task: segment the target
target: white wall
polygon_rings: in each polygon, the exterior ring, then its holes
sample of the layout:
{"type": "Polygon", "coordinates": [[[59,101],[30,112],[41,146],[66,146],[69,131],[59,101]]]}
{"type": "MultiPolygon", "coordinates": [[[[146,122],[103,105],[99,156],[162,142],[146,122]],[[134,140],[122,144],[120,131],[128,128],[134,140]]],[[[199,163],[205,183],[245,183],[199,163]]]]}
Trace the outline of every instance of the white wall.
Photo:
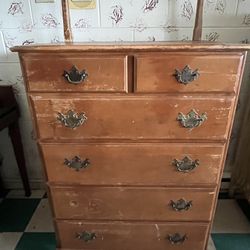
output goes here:
{"type": "MultiPolygon", "coordinates": [[[[71,18],[74,40],[78,42],[90,41],[158,41],[181,40],[190,40],[192,36],[192,29],[194,22],[196,0],[97,0],[97,8],[86,10],[71,10],[71,18]]],[[[38,4],[33,0],[0,0],[0,80],[0,85],[11,84],[15,87],[16,97],[21,109],[22,116],[20,122],[29,175],[33,186],[40,185],[42,177],[41,165],[34,139],[30,115],[25,95],[23,81],[18,60],[17,54],[10,52],[9,47],[16,45],[34,43],[55,43],[63,40],[63,33],[61,9],[61,2],[57,0],[53,3],[42,3],[38,4]]],[[[205,0],[204,21],[203,39],[208,40],[238,43],[250,41],[250,0],[205,0]]],[[[4,157],[4,165],[1,169],[2,175],[9,187],[20,187],[20,180],[11,145],[6,130],[0,133],[0,152],[4,157]]],[[[249,94],[247,82],[249,82],[249,75],[247,72],[241,94],[241,103],[238,114],[238,121],[243,113],[244,100],[249,94]]],[[[235,149],[237,135],[240,122],[237,121],[234,131],[234,135],[230,149],[229,159],[227,165],[231,164],[235,149]]]]}

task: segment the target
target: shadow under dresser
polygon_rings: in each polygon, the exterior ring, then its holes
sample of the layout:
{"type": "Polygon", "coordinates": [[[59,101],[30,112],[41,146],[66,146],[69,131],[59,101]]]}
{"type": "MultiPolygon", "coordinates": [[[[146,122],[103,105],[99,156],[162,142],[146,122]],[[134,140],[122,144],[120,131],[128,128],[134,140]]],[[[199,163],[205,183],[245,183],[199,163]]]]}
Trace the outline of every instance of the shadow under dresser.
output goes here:
{"type": "Polygon", "coordinates": [[[203,43],[103,44],[70,44],[26,46],[15,47],[11,50],[19,53],[29,101],[37,134],[37,139],[44,165],[57,235],[57,249],[128,250],[187,250],[205,250],[212,223],[239,92],[245,61],[247,47],[243,45],[232,45],[203,43]]]}

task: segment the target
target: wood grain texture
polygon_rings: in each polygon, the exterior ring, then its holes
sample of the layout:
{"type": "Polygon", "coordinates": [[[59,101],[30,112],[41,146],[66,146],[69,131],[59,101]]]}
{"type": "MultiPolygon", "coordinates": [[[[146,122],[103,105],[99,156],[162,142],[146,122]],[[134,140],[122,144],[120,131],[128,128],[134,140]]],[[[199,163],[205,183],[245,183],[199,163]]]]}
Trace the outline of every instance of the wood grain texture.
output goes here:
{"type": "Polygon", "coordinates": [[[48,54],[40,56],[38,55],[27,55],[23,57],[23,66],[25,67],[26,77],[26,81],[29,91],[52,92],[128,92],[128,86],[127,59],[126,55],[118,55],[112,54],[106,55],[89,55],[69,54],[55,53],[57,54],[48,54]],[[88,77],[80,84],[70,84],[63,76],[64,71],[70,71],[73,65],[77,67],[79,71],[86,70],[88,77]]]}
{"type": "Polygon", "coordinates": [[[38,53],[51,52],[100,52],[129,52],[129,53],[141,51],[151,52],[154,51],[186,51],[184,52],[197,51],[201,52],[208,51],[212,52],[215,51],[219,51],[224,52],[228,51],[233,52],[242,52],[246,51],[250,49],[250,44],[238,44],[220,43],[208,42],[203,42],[148,42],[116,43],[118,44],[112,43],[70,43],[48,44],[42,44],[23,46],[16,46],[11,48],[11,51],[14,52],[29,53],[34,52],[38,53]]]}
{"type": "Polygon", "coordinates": [[[70,13],[68,0],[62,0],[62,7],[63,21],[64,33],[64,37],[66,42],[72,42],[73,38],[71,28],[70,17],[70,13]]]}
{"type": "Polygon", "coordinates": [[[58,187],[50,186],[55,212],[56,219],[67,219],[104,220],[125,220],[156,221],[210,221],[211,217],[211,209],[215,196],[215,190],[213,189],[178,188],[136,187],[82,187],[78,186],[74,187],[58,187]],[[188,211],[175,211],[170,205],[171,201],[177,201],[182,198],[188,201],[192,201],[193,206],[188,211]]]}
{"type": "Polygon", "coordinates": [[[152,250],[152,245],[154,250],[184,250],[188,249],[197,250],[205,250],[205,239],[208,233],[208,229],[207,224],[203,223],[142,223],[112,222],[113,223],[105,222],[68,221],[57,221],[59,231],[60,243],[60,247],[68,249],[73,247],[76,249],[101,250],[99,249],[106,250],[116,249],[123,250],[152,250]],[[178,232],[182,235],[187,235],[188,239],[183,244],[177,245],[173,245],[165,238],[178,232]],[[97,236],[95,240],[87,243],[76,238],[76,233],[80,233],[84,231],[95,232],[97,236]]]}
{"type": "Polygon", "coordinates": [[[220,144],[171,143],[99,143],[69,144],[54,144],[40,144],[41,151],[45,162],[46,170],[49,182],[55,184],[59,183],[62,185],[131,185],[136,186],[140,185],[159,186],[204,186],[208,185],[215,186],[218,182],[218,174],[220,170],[222,158],[224,151],[224,146],[220,144]],[[174,159],[182,160],[186,155],[194,160],[198,159],[200,164],[197,168],[188,173],[179,172],[173,164],[174,159]],[[71,160],[74,156],[78,156],[84,159],[88,158],[90,162],[90,167],[79,171],[70,168],[63,164],[65,158],[71,160]]]}
{"type": "MultiPolygon", "coordinates": [[[[236,111],[240,93],[240,88],[242,83],[243,75],[245,69],[247,54],[247,52],[245,52],[245,55],[243,63],[240,71],[241,71],[239,83],[240,83],[239,86],[237,93],[236,91],[235,103],[234,103],[232,115],[230,124],[229,129],[229,133],[231,136],[235,117],[236,111]]],[[[214,204],[212,209],[213,211],[212,219],[214,220],[215,216],[216,209],[218,202],[218,198],[220,190],[222,178],[226,160],[227,158],[228,149],[230,144],[230,140],[227,140],[226,144],[226,148],[224,156],[223,163],[221,170],[219,180],[220,178],[220,183],[217,187],[217,195],[216,193],[217,198],[215,203],[214,204]]],[[[213,231],[212,230],[212,222],[209,227],[209,232],[213,231]]],[[[206,240],[206,244],[208,244],[208,237],[206,240]]]]}
{"type": "Polygon", "coordinates": [[[229,53],[225,54],[190,53],[186,54],[180,53],[153,53],[149,54],[140,54],[136,55],[136,61],[135,72],[136,70],[135,89],[136,92],[152,92],[161,93],[168,92],[172,93],[185,92],[197,93],[202,92],[218,92],[236,92],[238,85],[243,56],[229,53]],[[187,64],[193,71],[197,69],[200,75],[198,79],[186,85],[178,83],[174,75],[175,73],[175,69],[182,71],[187,64]]]}
{"type": "Polygon", "coordinates": [[[194,29],[193,34],[193,41],[201,41],[202,37],[202,32],[203,16],[204,0],[197,0],[196,16],[195,21],[194,29]]]}
{"type": "Polygon", "coordinates": [[[149,97],[121,96],[117,97],[111,96],[107,97],[103,96],[96,97],[88,96],[83,97],[74,95],[60,96],[45,94],[40,95],[31,95],[32,104],[35,112],[39,136],[40,140],[49,139],[57,140],[70,139],[80,140],[89,139],[135,139],[139,140],[152,139],[196,139],[225,140],[228,136],[228,128],[231,115],[231,109],[234,102],[231,97],[216,98],[196,97],[149,97]],[[68,110],[73,110],[78,113],[84,112],[89,119],[83,125],[73,130],[62,125],[57,118],[58,112],[67,113],[68,110]],[[178,113],[181,112],[186,115],[190,110],[194,109],[201,114],[206,113],[208,118],[201,126],[193,129],[188,129],[181,126],[177,119],[178,113]]]}
{"type": "Polygon", "coordinates": [[[55,224],[58,231],[58,248],[69,249],[96,249],[143,250],[180,249],[205,250],[212,219],[214,215],[220,180],[222,175],[230,135],[245,61],[246,50],[250,49],[250,45],[231,45],[202,42],[168,43],[80,44],[71,43],[55,45],[13,47],[11,51],[19,51],[25,81],[38,134],[38,140],[44,161],[54,208],[54,217],[61,218],[55,224]],[[72,65],[75,59],[81,64],[77,67],[83,67],[87,64],[92,65],[96,78],[85,89],[79,86],[75,89],[66,88],[61,80],[61,68],[68,59],[72,65]],[[199,79],[190,85],[182,86],[173,81],[172,73],[178,66],[180,70],[186,65],[199,70],[201,74],[199,79]],[[208,118],[201,126],[190,130],[182,127],[176,119],[179,112],[186,114],[194,108],[199,114],[206,113],[208,118]],[[78,113],[84,112],[88,118],[84,125],[73,130],[65,127],[57,120],[58,112],[66,113],[70,109],[78,113]],[[184,174],[177,172],[172,163],[173,158],[181,159],[185,155],[194,158],[199,158],[201,164],[193,172],[184,174]],[[89,158],[91,163],[90,167],[77,172],[63,164],[65,158],[70,159],[76,155],[89,158]],[[177,200],[181,198],[192,200],[195,205],[188,211],[177,213],[168,206],[170,199],[177,200]],[[165,239],[167,234],[173,234],[177,232],[188,235],[188,240],[177,246],[172,245],[165,239]],[[84,231],[97,232],[97,240],[87,243],[75,238],[76,234],[84,231]],[[97,65],[110,70],[110,75],[96,69],[97,65]],[[112,58],[120,58],[119,63],[115,62],[115,66],[119,65],[119,70],[111,64],[112,58]],[[108,79],[107,85],[103,86],[103,78],[108,79]],[[117,79],[122,79],[123,84],[118,83],[117,79]],[[109,58],[108,63],[102,58],[109,58]],[[90,59],[96,58],[89,64],[90,59]],[[45,74],[41,74],[40,67],[45,74]]]}

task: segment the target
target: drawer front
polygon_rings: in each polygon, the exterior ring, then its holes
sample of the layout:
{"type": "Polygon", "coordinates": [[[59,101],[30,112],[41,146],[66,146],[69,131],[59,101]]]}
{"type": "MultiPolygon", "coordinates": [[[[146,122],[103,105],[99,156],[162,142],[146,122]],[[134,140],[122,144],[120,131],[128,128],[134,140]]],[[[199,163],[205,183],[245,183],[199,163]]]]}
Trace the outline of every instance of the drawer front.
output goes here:
{"type": "Polygon", "coordinates": [[[64,54],[30,55],[25,55],[23,58],[23,64],[26,74],[26,80],[29,91],[37,91],[44,92],[42,91],[56,92],[60,91],[67,92],[128,92],[127,61],[127,57],[124,55],[114,55],[110,54],[106,56],[100,55],[96,56],[92,55],[89,56],[76,54],[69,54],[64,54]],[[71,67],[75,66],[78,72],[71,67]]]}
{"type": "Polygon", "coordinates": [[[31,96],[38,126],[38,132],[40,139],[60,140],[67,139],[75,139],[79,140],[88,139],[189,139],[203,139],[222,140],[227,139],[234,98],[229,97],[222,98],[162,97],[157,98],[143,97],[93,97],[67,96],[61,95],[57,97],[54,95],[46,94],[37,96],[31,96]]]}
{"type": "Polygon", "coordinates": [[[201,53],[197,54],[183,53],[178,55],[174,54],[158,53],[142,55],[136,56],[136,84],[135,88],[137,92],[235,92],[238,85],[243,58],[243,54],[238,54],[234,55],[230,54],[210,55],[201,53]],[[197,79],[196,69],[198,69],[199,75],[197,79]],[[185,66],[189,67],[184,70],[185,66]],[[180,71],[177,74],[176,70],[180,71]]]}
{"type": "Polygon", "coordinates": [[[56,219],[88,219],[127,220],[155,220],[178,221],[209,221],[211,218],[212,207],[215,196],[215,191],[211,189],[165,188],[160,188],[110,187],[58,187],[50,186],[56,219]]]}
{"type": "Polygon", "coordinates": [[[106,144],[102,143],[69,144],[40,144],[41,149],[45,163],[48,181],[52,183],[60,183],[70,185],[78,184],[79,185],[149,185],[153,186],[164,185],[176,185],[180,186],[187,185],[216,185],[218,181],[221,164],[223,159],[224,145],[216,144],[212,144],[173,143],[169,144],[165,143],[140,143],[106,144]]]}
{"type": "Polygon", "coordinates": [[[167,250],[165,249],[174,250],[205,250],[205,245],[208,232],[208,225],[200,223],[143,223],[107,222],[97,222],[71,221],[57,221],[58,232],[61,245],[62,248],[71,249],[74,245],[74,249],[113,250],[167,250]],[[175,245],[171,243],[171,235],[172,237],[178,232],[180,236],[180,241],[183,239],[182,243],[177,244],[177,240],[175,245]],[[186,241],[185,239],[184,235],[186,235],[186,241]]]}

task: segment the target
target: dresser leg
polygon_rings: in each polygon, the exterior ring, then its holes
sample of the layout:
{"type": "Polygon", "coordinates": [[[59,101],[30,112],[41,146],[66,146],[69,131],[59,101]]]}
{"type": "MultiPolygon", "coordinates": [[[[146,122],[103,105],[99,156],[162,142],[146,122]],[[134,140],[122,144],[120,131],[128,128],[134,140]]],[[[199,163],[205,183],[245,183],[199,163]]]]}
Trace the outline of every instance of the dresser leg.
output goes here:
{"type": "Polygon", "coordinates": [[[18,122],[14,122],[16,123],[12,123],[9,127],[9,134],[12,142],[15,155],[17,163],[21,177],[23,184],[25,192],[25,196],[29,197],[31,194],[31,192],[28,178],[25,161],[23,149],[19,127],[18,122]]]}

